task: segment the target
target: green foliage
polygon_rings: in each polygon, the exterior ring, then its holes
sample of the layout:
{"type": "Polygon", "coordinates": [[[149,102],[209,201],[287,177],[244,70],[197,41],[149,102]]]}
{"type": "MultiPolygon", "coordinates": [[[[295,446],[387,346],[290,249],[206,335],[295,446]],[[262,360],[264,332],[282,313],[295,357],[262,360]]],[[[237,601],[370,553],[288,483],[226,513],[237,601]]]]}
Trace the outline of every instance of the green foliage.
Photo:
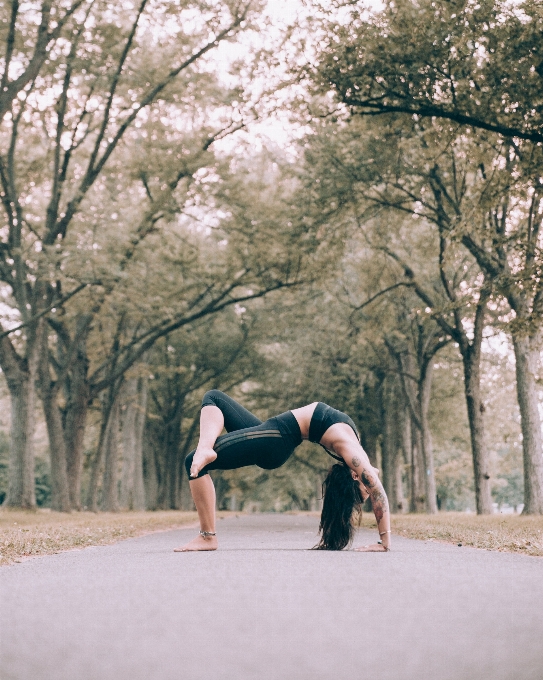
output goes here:
{"type": "Polygon", "coordinates": [[[543,21],[539,2],[531,0],[513,4],[504,0],[465,1],[401,0],[387,3],[381,12],[370,14],[365,8],[353,7],[348,21],[338,23],[333,17],[325,27],[326,35],[317,68],[319,81],[325,89],[332,88],[340,101],[357,113],[373,115],[397,112],[425,117],[438,116],[457,124],[498,132],[507,136],[542,141],[541,80],[543,76],[543,54],[540,40],[543,21]]]}
{"type": "MultiPolygon", "coordinates": [[[[56,404],[66,419],[77,355],[90,393],[92,429],[84,445],[95,449],[100,394],[133,374],[150,380],[144,469],[150,508],[188,503],[182,460],[196,441],[199,403],[204,390],[215,387],[229,392],[262,418],[315,401],[324,401],[354,417],[373,463],[381,465],[388,454],[385,409],[400,402],[407,357],[417,371],[436,346],[429,417],[436,462],[437,495],[442,509],[464,510],[475,503],[459,344],[470,341],[481,294],[490,295],[484,331],[482,391],[496,503],[518,504],[522,499],[521,445],[511,350],[496,347],[503,334],[540,325],[541,251],[538,217],[542,209],[541,154],[543,52],[541,48],[542,13],[538,2],[398,0],[373,13],[355,3],[331,3],[284,36],[287,42],[271,55],[282,37],[260,34],[267,47],[259,52],[251,41],[264,28],[256,2],[243,17],[236,2],[149,0],[140,18],[130,4],[84,3],[61,27],[38,71],[11,99],[0,133],[2,207],[0,262],[4,323],[44,313],[49,343],[51,380],[64,379],[56,404]],[[275,106],[297,123],[298,144],[271,152],[250,123],[275,106]],[[288,74],[293,35],[303,50],[318,35],[311,64],[288,74]],[[252,34],[237,63],[219,64],[216,47],[252,34]],[[310,89],[280,96],[279,89],[294,81],[310,89]],[[261,97],[263,73],[279,93],[261,97]],[[523,299],[522,315],[511,291],[523,299]]],[[[318,508],[321,481],[331,461],[320,448],[304,444],[281,470],[246,469],[215,473],[219,506],[279,511],[318,508]]],[[[35,14],[19,12],[13,57],[25,68],[37,40],[35,14]]],[[[49,466],[39,457],[35,466],[38,505],[50,504],[49,466]]],[[[7,439],[0,431],[0,501],[7,485],[7,439]]],[[[399,466],[407,493],[411,459],[402,449],[399,466]]],[[[0,8],[0,40],[8,42],[9,10],[0,8]]],[[[27,337],[24,332],[9,337],[24,362],[27,337]]],[[[93,467],[87,455],[84,485],[93,467]]]]}

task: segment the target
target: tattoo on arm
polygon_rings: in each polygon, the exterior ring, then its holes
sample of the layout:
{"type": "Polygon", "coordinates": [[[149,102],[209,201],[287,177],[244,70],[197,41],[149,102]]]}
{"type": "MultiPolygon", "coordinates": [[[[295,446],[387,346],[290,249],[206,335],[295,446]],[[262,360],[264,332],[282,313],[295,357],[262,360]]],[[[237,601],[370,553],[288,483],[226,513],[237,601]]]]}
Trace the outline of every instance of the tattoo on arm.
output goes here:
{"type": "Polygon", "coordinates": [[[372,506],[377,522],[381,520],[386,512],[388,512],[388,501],[385,494],[378,489],[371,492],[372,506]]]}
{"type": "MultiPolygon", "coordinates": [[[[389,513],[389,506],[387,497],[381,482],[374,472],[367,469],[363,468],[361,474],[361,479],[369,494],[371,499],[373,511],[378,522],[383,518],[386,513],[389,513]]],[[[354,460],[353,461],[353,465],[355,465],[354,460]]]]}
{"type": "Polygon", "coordinates": [[[352,464],[354,467],[358,467],[361,463],[361,459],[356,456],[355,455],[352,459],[352,464]]]}
{"type": "Polygon", "coordinates": [[[368,475],[368,473],[364,470],[362,473],[361,477],[362,481],[366,487],[370,488],[374,486],[374,482],[372,478],[368,475]]]}

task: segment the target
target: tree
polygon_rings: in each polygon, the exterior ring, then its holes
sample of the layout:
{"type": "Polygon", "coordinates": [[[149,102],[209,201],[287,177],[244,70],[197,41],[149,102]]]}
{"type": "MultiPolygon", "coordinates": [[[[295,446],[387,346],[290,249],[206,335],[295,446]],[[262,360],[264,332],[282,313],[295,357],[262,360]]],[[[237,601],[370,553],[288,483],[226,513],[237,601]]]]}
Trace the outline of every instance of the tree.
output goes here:
{"type": "Polygon", "coordinates": [[[325,36],[313,75],[324,90],[332,89],[341,103],[345,104],[354,115],[378,116],[393,113],[426,118],[441,118],[460,126],[489,131],[507,138],[543,143],[542,93],[543,59],[540,39],[543,21],[539,3],[534,0],[513,4],[503,0],[485,0],[474,2],[467,0],[425,0],[415,3],[410,0],[387,2],[382,12],[368,13],[364,8],[352,7],[349,21],[338,23],[334,16],[324,23],[325,36]]]}
{"type": "Polygon", "coordinates": [[[324,163],[329,169],[326,180],[319,180],[320,201],[330,205],[333,196],[336,210],[351,215],[352,226],[364,232],[370,249],[384,253],[398,266],[396,279],[390,285],[411,287],[423,304],[425,313],[430,313],[445,334],[457,343],[464,361],[466,397],[472,435],[472,447],[479,513],[491,512],[490,478],[483,422],[484,408],[480,391],[480,351],[491,286],[481,275],[476,263],[457,243],[467,226],[463,216],[471,218],[488,186],[462,147],[466,140],[458,140],[459,155],[454,145],[454,135],[440,125],[425,126],[392,118],[385,125],[353,120],[322,125],[322,133],[312,138],[306,152],[311,169],[310,178],[320,175],[324,163]],[[454,208],[443,196],[454,196],[454,208]],[[467,330],[468,326],[475,330],[472,336],[467,330]]]}
{"type": "Polygon", "coordinates": [[[9,112],[14,101],[36,78],[42,69],[59,39],[69,33],[70,26],[78,21],[77,14],[81,15],[87,3],[83,0],[77,0],[71,3],[55,3],[51,0],[44,0],[38,11],[26,9],[26,12],[22,12],[19,0],[11,0],[10,7],[6,4],[2,8],[0,39],[5,46],[5,52],[2,62],[2,74],[0,82],[0,121],[9,112]],[[39,21],[35,20],[39,14],[39,21]]]}
{"type": "MultiPolygon", "coordinates": [[[[497,293],[503,295],[520,321],[512,326],[517,369],[517,390],[522,416],[524,447],[525,513],[543,513],[543,468],[540,420],[537,403],[535,379],[540,342],[539,271],[539,177],[541,173],[541,106],[543,67],[540,36],[543,18],[537,1],[517,5],[489,0],[482,2],[426,2],[415,5],[407,0],[388,4],[382,12],[367,16],[355,9],[350,24],[327,23],[328,41],[321,52],[319,64],[312,75],[321,88],[332,90],[353,115],[398,115],[405,121],[440,121],[441,129],[449,128],[457,138],[477,138],[495,151],[493,160],[482,160],[472,144],[472,177],[477,178],[476,167],[491,187],[485,199],[486,215],[475,218],[476,234],[473,238],[468,232],[456,236],[475,258],[490,285],[497,284],[497,293]],[[525,215],[520,221],[509,208],[512,201],[525,215]],[[519,269],[515,261],[519,248],[523,263],[519,269]]],[[[454,212],[458,197],[439,188],[439,169],[434,182],[441,206],[454,212]]]]}
{"type": "Polygon", "coordinates": [[[416,433],[417,448],[422,454],[422,472],[424,479],[425,501],[426,511],[431,514],[437,513],[437,497],[435,481],[435,467],[428,414],[429,410],[434,362],[437,353],[450,342],[450,338],[443,335],[443,331],[435,321],[421,318],[422,315],[416,314],[409,325],[409,333],[401,337],[400,326],[392,338],[385,337],[385,343],[396,364],[400,382],[416,433]]]}
{"type": "Polygon", "coordinates": [[[122,467],[119,504],[121,508],[133,510],[146,510],[143,468],[143,441],[145,424],[147,413],[148,385],[148,375],[138,376],[136,375],[127,379],[124,397],[122,420],[122,434],[123,438],[122,459],[122,467]]]}
{"type": "Polygon", "coordinates": [[[261,358],[256,352],[254,346],[255,341],[250,324],[243,317],[230,310],[220,315],[214,316],[184,332],[179,332],[157,344],[151,356],[150,368],[154,376],[150,389],[150,411],[149,432],[152,437],[155,467],[158,472],[157,495],[153,507],[179,509],[185,472],[184,459],[194,445],[199,421],[199,402],[206,389],[218,388],[228,392],[257,373],[261,358]]]}
{"type": "MultiPolygon", "coordinates": [[[[8,234],[1,251],[1,275],[12,294],[12,303],[21,316],[19,339],[13,340],[15,329],[4,331],[1,342],[0,361],[12,392],[14,410],[10,486],[6,501],[7,505],[33,507],[32,419],[35,384],[40,361],[44,398],[53,402],[63,380],[49,386],[41,350],[45,351],[43,318],[53,309],[61,309],[68,299],[97,281],[87,279],[75,285],[62,277],[62,260],[70,251],[64,247],[83,220],[81,212],[91,207],[86,204],[124,142],[145,118],[147,109],[163,97],[177,98],[176,83],[189,101],[196,68],[206,54],[236,33],[249,14],[249,5],[199,4],[201,23],[189,34],[179,29],[174,36],[146,30],[141,18],[157,11],[159,16],[175,11],[181,27],[183,10],[191,14],[194,5],[142,0],[135,13],[121,7],[107,10],[99,3],[75,3],[67,15],[73,24],[69,37],[55,51],[49,48],[57,29],[44,41],[44,32],[48,25],[51,3],[43,3],[41,27],[35,36],[34,54],[49,50],[47,59],[38,58],[28,70],[25,95],[11,99],[11,116],[4,127],[0,163],[1,196],[8,234]],[[162,45],[160,64],[152,55],[157,39],[162,45]],[[56,101],[56,107],[43,109],[43,99],[56,101]],[[64,292],[64,283],[72,288],[64,292]]],[[[161,216],[165,198],[187,174],[183,162],[180,170],[165,186],[132,239],[132,247],[124,251],[128,258],[161,216]]],[[[71,336],[66,330],[63,340],[69,341],[60,375],[64,378],[84,344],[82,326],[90,327],[92,314],[79,321],[71,336]]],[[[63,470],[66,456],[55,409],[47,407],[50,434],[57,432],[51,454],[60,458],[54,470],[63,470]]],[[[67,478],[61,474],[55,485],[54,508],[69,509],[67,478]]],[[[18,5],[13,2],[8,43],[15,36],[18,5]]],[[[202,150],[207,149],[221,131],[207,135],[202,150]]],[[[13,49],[8,46],[6,64],[13,58],[13,49]]],[[[77,470],[79,463],[77,458],[70,467],[77,470]]],[[[73,443],[73,431],[66,438],[73,443]]],[[[5,87],[15,87],[16,79],[5,87]]]]}

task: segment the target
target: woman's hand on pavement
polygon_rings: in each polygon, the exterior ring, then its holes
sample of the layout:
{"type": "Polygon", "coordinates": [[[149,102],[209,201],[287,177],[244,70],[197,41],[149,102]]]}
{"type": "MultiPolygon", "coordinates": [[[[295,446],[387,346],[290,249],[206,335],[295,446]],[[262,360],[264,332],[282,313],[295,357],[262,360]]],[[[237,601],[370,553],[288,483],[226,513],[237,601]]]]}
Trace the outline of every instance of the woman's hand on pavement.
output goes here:
{"type": "Polygon", "coordinates": [[[362,546],[358,548],[355,548],[355,551],[362,552],[388,552],[388,550],[381,544],[370,544],[372,545],[362,546]]]}

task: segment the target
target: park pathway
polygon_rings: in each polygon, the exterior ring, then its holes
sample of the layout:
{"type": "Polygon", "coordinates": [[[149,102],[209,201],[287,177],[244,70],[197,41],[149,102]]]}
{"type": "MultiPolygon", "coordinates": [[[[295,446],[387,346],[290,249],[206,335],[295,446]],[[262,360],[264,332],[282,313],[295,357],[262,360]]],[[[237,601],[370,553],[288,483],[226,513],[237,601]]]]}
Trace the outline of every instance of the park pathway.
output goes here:
{"type": "MultiPolygon", "coordinates": [[[[220,552],[187,554],[171,552],[196,532],[188,529],[158,533],[103,547],[96,547],[35,559],[0,569],[0,680],[535,680],[543,680],[543,559],[490,552],[394,537],[394,551],[389,554],[308,551],[315,542],[318,518],[292,515],[242,515],[219,521],[220,552]]],[[[375,539],[375,532],[359,531],[355,546],[375,539]]]]}

